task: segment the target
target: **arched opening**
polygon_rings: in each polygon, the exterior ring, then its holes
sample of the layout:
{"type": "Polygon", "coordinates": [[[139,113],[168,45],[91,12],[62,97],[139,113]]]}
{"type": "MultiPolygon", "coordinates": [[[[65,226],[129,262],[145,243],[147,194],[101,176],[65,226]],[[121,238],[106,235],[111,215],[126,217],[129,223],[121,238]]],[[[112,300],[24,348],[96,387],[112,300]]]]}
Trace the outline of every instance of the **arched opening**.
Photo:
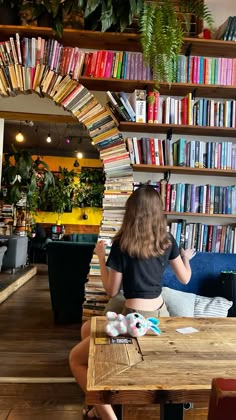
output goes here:
{"type": "MultiPolygon", "coordinates": [[[[105,179],[105,192],[104,196],[102,222],[100,227],[99,236],[105,239],[109,239],[109,246],[111,238],[118,229],[123,216],[125,202],[133,184],[133,173],[126,147],[125,141],[118,128],[118,123],[106,105],[101,104],[94,94],[76,80],[69,74],[60,74],[48,67],[43,69],[41,64],[38,64],[34,67],[26,67],[20,66],[15,68],[15,77],[14,82],[17,86],[21,84],[21,79],[19,75],[19,67],[27,81],[23,80],[23,88],[17,89],[13,88],[14,94],[28,93],[29,90],[51,99],[57,105],[61,106],[66,110],[71,113],[78,122],[85,125],[95,147],[99,153],[104,165],[105,179]],[[122,162],[122,157],[125,153],[125,163],[122,162]],[[53,86],[49,86],[53,79],[53,86]]],[[[90,269],[89,276],[90,285],[93,281],[93,276],[96,277],[96,288],[98,288],[97,280],[99,270],[94,271],[90,269]]],[[[1,89],[4,96],[5,85],[1,89]]],[[[8,90],[5,95],[8,96],[8,90]]],[[[100,282],[102,291],[102,283],[100,282]]]]}

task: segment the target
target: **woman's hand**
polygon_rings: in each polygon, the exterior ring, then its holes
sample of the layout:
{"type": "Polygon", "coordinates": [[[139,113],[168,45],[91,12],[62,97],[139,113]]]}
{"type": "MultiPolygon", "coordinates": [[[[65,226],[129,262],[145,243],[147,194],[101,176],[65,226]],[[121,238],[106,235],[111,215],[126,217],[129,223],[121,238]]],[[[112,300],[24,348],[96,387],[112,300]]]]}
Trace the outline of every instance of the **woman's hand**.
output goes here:
{"type": "Polygon", "coordinates": [[[181,257],[190,260],[196,255],[196,251],[194,249],[190,248],[189,248],[185,250],[183,249],[181,249],[181,257]]]}
{"type": "Polygon", "coordinates": [[[98,257],[102,259],[105,258],[105,254],[106,242],[102,240],[101,240],[99,241],[98,241],[95,247],[94,251],[98,256],[98,257]]]}

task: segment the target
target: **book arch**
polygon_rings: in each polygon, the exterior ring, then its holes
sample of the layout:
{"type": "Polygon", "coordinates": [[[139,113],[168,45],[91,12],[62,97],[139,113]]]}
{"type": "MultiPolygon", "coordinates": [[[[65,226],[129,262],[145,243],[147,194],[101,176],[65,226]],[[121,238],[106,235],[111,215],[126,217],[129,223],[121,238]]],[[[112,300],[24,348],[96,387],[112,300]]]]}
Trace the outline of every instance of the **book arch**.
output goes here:
{"type": "MultiPolygon", "coordinates": [[[[99,238],[107,241],[107,255],[111,244],[111,239],[120,227],[123,217],[126,200],[133,190],[133,171],[129,153],[126,146],[126,141],[118,129],[119,123],[108,104],[102,105],[93,94],[79,82],[79,78],[82,65],[78,47],[64,47],[55,40],[49,38],[52,54],[49,54],[49,48],[44,39],[40,38],[41,45],[36,44],[36,39],[24,38],[24,48],[22,44],[18,33],[15,40],[11,37],[9,41],[2,42],[0,54],[0,96],[5,97],[14,96],[21,93],[34,92],[52,99],[55,103],[71,113],[79,122],[84,124],[87,128],[93,143],[99,152],[102,161],[105,174],[105,188],[103,202],[102,220],[99,232],[99,238]]],[[[90,266],[88,281],[85,285],[85,301],[83,311],[84,319],[88,318],[93,315],[101,315],[108,300],[108,297],[103,289],[97,256],[94,253],[90,266]]]]}

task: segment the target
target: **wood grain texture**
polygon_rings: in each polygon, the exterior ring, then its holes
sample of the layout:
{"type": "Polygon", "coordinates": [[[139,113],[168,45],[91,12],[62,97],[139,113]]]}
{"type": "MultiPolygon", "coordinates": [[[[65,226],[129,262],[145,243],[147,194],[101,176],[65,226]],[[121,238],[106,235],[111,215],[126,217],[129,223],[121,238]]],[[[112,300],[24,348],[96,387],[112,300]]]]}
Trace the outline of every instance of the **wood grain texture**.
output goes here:
{"type": "Polygon", "coordinates": [[[0,288],[0,304],[4,301],[17,290],[32,278],[37,272],[37,268],[34,266],[28,266],[13,274],[11,275],[3,273],[0,273],[0,279],[1,283],[0,288]]]}
{"type": "MultiPolygon", "coordinates": [[[[52,314],[46,266],[38,265],[38,274],[0,305],[0,376],[2,376],[3,358],[9,369],[4,368],[7,376],[0,378],[0,420],[33,420],[37,419],[82,420],[82,409],[84,401],[84,396],[76,382],[64,383],[37,383],[38,379],[46,381],[50,380],[51,366],[48,362],[48,372],[45,378],[39,368],[40,378],[35,377],[34,367],[31,373],[31,367],[35,364],[34,355],[39,352],[42,354],[53,353],[54,359],[60,359],[64,353],[68,353],[73,346],[80,340],[80,325],[59,326],[54,324],[52,314]],[[19,377],[18,365],[14,368],[15,352],[18,352],[18,364],[23,356],[26,364],[24,373],[25,376],[19,377]],[[28,355],[28,361],[24,355],[28,355]],[[30,379],[34,383],[29,383],[30,379]]],[[[124,406],[124,420],[159,420],[159,405],[145,406],[130,405],[130,407],[124,406]]],[[[198,403],[193,409],[186,411],[184,420],[207,420],[206,409],[198,403]]],[[[65,356],[64,360],[65,372],[61,378],[57,372],[57,380],[62,380],[68,378],[72,381],[72,377],[66,377],[68,370],[68,364],[65,356]]],[[[55,365],[52,370],[56,371],[55,365]]]]}
{"type": "Polygon", "coordinates": [[[69,353],[73,346],[80,341],[80,324],[59,326],[54,324],[54,320],[51,305],[48,279],[47,272],[47,267],[42,268],[38,266],[39,273],[18,290],[4,302],[0,306],[0,377],[27,378],[68,378],[72,381],[72,375],[69,368],[68,359],[69,353]]]}
{"type": "Polygon", "coordinates": [[[236,339],[235,318],[161,318],[160,325],[162,332],[161,336],[147,335],[138,339],[142,360],[133,364],[129,363],[133,356],[135,344],[111,345],[92,345],[97,332],[101,336],[104,329],[105,319],[100,318],[92,319],[92,331],[90,353],[92,364],[89,363],[88,380],[88,391],[86,399],[88,403],[105,402],[127,404],[134,404],[134,400],[140,404],[154,404],[169,401],[176,402],[197,401],[207,402],[209,397],[212,377],[236,377],[236,339]],[[188,326],[196,328],[199,332],[191,334],[179,334],[176,329],[188,326]]]}
{"type": "MultiPolygon", "coordinates": [[[[145,420],[143,419],[152,420],[160,420],[160,409],[159,405],[144,406],[130,405],[128,406],[124,406],[123,413],[123,420],[145,420]]],[[[188,410],[184,411],[184,420],[207,420],[207,414],[208,410],[206,405],[204,408],[201,404],[196,403],[193,408],[188,410]]]]}

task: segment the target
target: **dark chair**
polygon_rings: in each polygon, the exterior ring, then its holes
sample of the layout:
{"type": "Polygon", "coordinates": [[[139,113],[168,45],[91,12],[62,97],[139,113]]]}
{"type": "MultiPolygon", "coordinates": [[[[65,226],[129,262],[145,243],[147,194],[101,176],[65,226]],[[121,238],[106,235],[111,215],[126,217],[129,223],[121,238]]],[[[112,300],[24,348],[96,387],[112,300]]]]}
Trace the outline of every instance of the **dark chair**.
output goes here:
{"type": "Polygon", "coordinates": [[[34,237],[30,239],[29,246],[29,258],[30,262],[35,263],[46,263],[47,261],[47,245],[51,240],[52,239],[48,238],[45,230],[41,225],[37,223],[35,229],[35,235],[34,237]]]}
{"type": "Polygon", "coordinates": [[[54,241],[47,244],[48,264],[48,273],[50,290],[52,307],[54,314],[54,319],[56,323],[80,323],[82,320],[83,303],[85,299],[85,285],[94,248],[94,243],[81,243],[62,241],[54,241]]]}
{"type": "Polygon", "coordinates": [[[213,378],[209,404],[208,416],[208,420],[236,420],[236,379],[213,378]]]}

